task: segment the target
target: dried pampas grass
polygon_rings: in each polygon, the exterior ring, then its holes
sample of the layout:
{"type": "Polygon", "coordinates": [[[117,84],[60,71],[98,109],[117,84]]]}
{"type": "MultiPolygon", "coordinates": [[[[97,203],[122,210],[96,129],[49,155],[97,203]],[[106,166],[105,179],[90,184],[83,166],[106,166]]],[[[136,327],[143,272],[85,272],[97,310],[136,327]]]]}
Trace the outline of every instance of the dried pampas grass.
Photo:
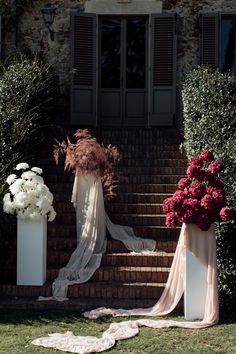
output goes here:
{"type": "Polygon", "coordinates": [[[54,158],[57,164],[60,156],[65,157],[65,170],[69,170],[81,175],[93,173],[97,173],[100,175],[103,185],[105,199],[109,199],[115,196],[115,189],[117,186],[118,181],[115,172],[115,167],[120,160],[121,156],[116,147],[110,145],[106,147],[104,145],[97,142],[96,138],[91,135],[87,129],[80,129],[75,132],[74,136],[75,142],[71,142],[68,137],[66,141],[60,142],[56,140],[56,144],[54,146],[54,158]]]}

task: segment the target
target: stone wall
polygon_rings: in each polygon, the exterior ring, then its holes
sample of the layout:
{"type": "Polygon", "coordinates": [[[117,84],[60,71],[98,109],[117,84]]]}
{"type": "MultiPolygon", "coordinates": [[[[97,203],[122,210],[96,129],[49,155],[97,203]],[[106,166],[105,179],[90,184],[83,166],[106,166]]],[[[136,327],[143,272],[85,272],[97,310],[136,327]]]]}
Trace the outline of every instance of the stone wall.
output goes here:
{"type": "MultiPolygon", "coordinates": [[[[19,18],[17,26],[17,37],[14,36],[15,24],[8,25],[4,28],[3,43],[3,52],[5,57],[15,50],[16,45],[20,49],[27,48],[34,53],[39,53],[44,57],[45,61],[54,67],[59,79],[60,88],[62,93],[68,96],[69,91],[70,69],[70,50],[69,45],[70,23],[70,10],[79,7],[86,0],[57,0],[43,1],[37,0],[33,2],[33,6],[28,8],[19,18]],[[52,27],[55,33],[55,40],[51,41],[48,31],[43,22],[41,12],[41,7],[48,2],[57,7],[55,19],[52,27]]],[[[199,35],[197,25],[197,16],[200,11],[207,12],[211,11],[236,10],[236,1],[227,0],[162,0],[163,12],[174,12],[179,15],[178,26],[178,51],[177,74],[177,82],[179,85],[185,74],[198,64],[198,58],[199,46],[198,48],[199,35]]],[[[182,112],[179,104],[179,112],[182,112]]]]}

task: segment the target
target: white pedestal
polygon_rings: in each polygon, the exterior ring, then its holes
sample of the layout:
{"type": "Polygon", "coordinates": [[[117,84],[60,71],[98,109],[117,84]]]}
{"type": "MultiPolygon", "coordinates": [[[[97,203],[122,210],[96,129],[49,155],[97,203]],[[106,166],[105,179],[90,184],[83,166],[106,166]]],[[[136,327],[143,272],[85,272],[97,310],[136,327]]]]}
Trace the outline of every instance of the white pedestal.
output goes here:
{"type": "MultiPolygon", "coordinates": [[[[187,249],[186,252],[186,267],[185,284],[186,284],[184,296],[184,312],[186,320],[190,320],[203,319],[205,311],[205,307],[207,291],[207,265],[203,263],[201,257],[198,257],[192,253],[187,249]]],[[[207,233],[201,230],[194,225],[190,225],[191,231],[188,237],[192,238],[191,242],[196,245],[201,242],[202,251],[204,252],[204,243],[207,242],[207,233]]]]}
{"type": "Polygon", "coordinates": [[[38,221],[24,220],[17,219],[17,285],[34,285],[39,286],[44,284],[46,280],[47,242],[47,221],[45,217],[38,221]]]}

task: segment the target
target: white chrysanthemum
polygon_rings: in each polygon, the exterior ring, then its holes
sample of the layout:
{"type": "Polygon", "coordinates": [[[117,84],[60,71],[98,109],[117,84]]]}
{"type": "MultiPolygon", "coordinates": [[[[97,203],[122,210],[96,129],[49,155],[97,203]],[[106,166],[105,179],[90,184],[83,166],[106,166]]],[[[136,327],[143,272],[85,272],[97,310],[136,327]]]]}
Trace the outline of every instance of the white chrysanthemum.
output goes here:
{"type": "Polygon", "coordinates": [[[50,202],[51,203],[52,203],[54,198],[53,194],[49,191],[46,195],[46,197],[50,202]]]}
{"type": "Polygon", "coordinates": [[[19,163],[16,167],[15,169],[18,170],[22,170],[20,169],[24,170],[29,168],[29,165],[26,163],[19,163]]]}
{"type": "Polygon", "coordinates": [[[39,184],[44,184],[44,181],[42,177],[38,175],[35,174],[32,178],[33,180],[34,181],[38,183],[39,184]]]}
{"type": "Polygon", "coordinates": [[[43,212],[44,210],[46,214],[50,209],[51,207],[51,204],[49,200],[45,197],[41,197],[40,200],[39,198],[36,204],[43,212]]]}
{"type": "Polygon", "coordinates": [[[22,180],[24,179],[19,179],[21,178],[17,179],[14,183],[10,185],[9,189],[14,196],[15,194],[20,192],[24,181],[22,180]]]}
{"type": "Polygon", "coordinates": [[[45,184],[40,184],[42,185],[37,185],[36,190],[40,195],[45,195],[45,196],[49,193],[49,189],[48,188],[45,184]]]}
{"type": "Polygon", "coordinates": [[[17,176],[14,174],[12,174],[8,176],[6,182],[10,185],[16,180],[17,176]]]}
{"type": "Polygon", "coordinates": [[[34,174],[36,173],[31,171],[27,171],[23,173],[22,173],[21,177],[26,180],[32,179],[36,176],[38,175],[34,174]]]}
{"type": "Polygon", "coordinates": [[[37,185],[34,181],[30,180],[26,180],[23,187],[24,187],[24,190],[27,191],[35,190],[37,185]]]}
{"type": "Polygon", "coordinates": [[[29,204],[34,205],[35,205],[39,196],[37,194],[35,190],[31,190],[27,192],[28,196],[28,198],[29,204]]]}
{"type": "Polygon", "coordinates": [[[32,166],[31,171],[37,172],[35,173],[42,174],[43,172],[43,170],[41,168],[37,167],[33,167],[32,166]]]}
{"type": "Polygon", "coordinates": [[[25,208],[28,204],[28,194],[25,192],[18,192],[20,193],[15,194],[14,198],[14,202],[17,208],[25,208]]]}
{"type": "Polygon", "coordinates": [[[14,204],[11,200],[10,192],[9,194],[8,192],[7,195],[6,193],[3,199],[3,208],[4,212],[11,214],[14,214],[15,209],[15,205],[14,204]]]}
{"type": "Polygon", "coordinates": [[[11,197],[10,193],[6,193],[3,198],[3,202],[6,203],[11,202],[11,197]]]}
{"type": "Polygon", "coordinates": [[[50,222],[54,220],[56,216],[56,213],[53,207],[51,207],[49,213],[48,217],[48,221],[50,222]]]}

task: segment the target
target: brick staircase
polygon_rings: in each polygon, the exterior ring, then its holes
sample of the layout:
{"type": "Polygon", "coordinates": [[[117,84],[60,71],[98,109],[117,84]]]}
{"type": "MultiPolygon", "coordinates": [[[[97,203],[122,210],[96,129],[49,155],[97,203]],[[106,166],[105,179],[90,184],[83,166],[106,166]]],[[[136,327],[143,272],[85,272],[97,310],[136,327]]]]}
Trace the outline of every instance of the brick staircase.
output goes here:
{"type": "MultiPolygon", "coordinates": [[[[157,301],[161,294],[166,282],[179,235],[179,229],[168,229],[165,225],[165,219],[161,207],[163,200],[172,194],[176,189],[176,185],[180,177],[184,175],[186,167],[186,160],[179,150],[181,139],[180,135],[176,130],[168,129],[135,129],[113,130],[105,129],[92,132],[105,144],[111,144],[117,146],[123,157],[119,167],[121,175],[117,196],[111,201],[106,203],[106,210],[111,219],[115,223],[132,226],[138,236],[156,239],[158,255],[152,255],[130,254],[121,242],[108,238],[107,252],[103,256],[101,266],[95,273],[88,283],[70,286],[68,293],[70,301],[62,303],[40,303],[35,301],[35,296],[51,296],[51,283],[57,275],[59,269],[67,263],[76,244],[75,212],[70,202],[73,179],[73,175],[64,172],[62,163],[56,166],[51,155],[52,138],[49,142],[38,164],[44,169],[44,180],[54,195],[57,218],[53,223],[48,223],[48,259],[47,282],[43,287],[29,286],[15,286],[15,266],[1,271],[5,281],[0,286],[0,296],[6,299],[18,299],[18,306],[44,308],[52,307],[85,309],[100,306],[132,307],[137,306],[151,306],[157,301]]],[[[57,134],[59,138],[72,135],[72,131],[62,131],[57,134]]]]}

